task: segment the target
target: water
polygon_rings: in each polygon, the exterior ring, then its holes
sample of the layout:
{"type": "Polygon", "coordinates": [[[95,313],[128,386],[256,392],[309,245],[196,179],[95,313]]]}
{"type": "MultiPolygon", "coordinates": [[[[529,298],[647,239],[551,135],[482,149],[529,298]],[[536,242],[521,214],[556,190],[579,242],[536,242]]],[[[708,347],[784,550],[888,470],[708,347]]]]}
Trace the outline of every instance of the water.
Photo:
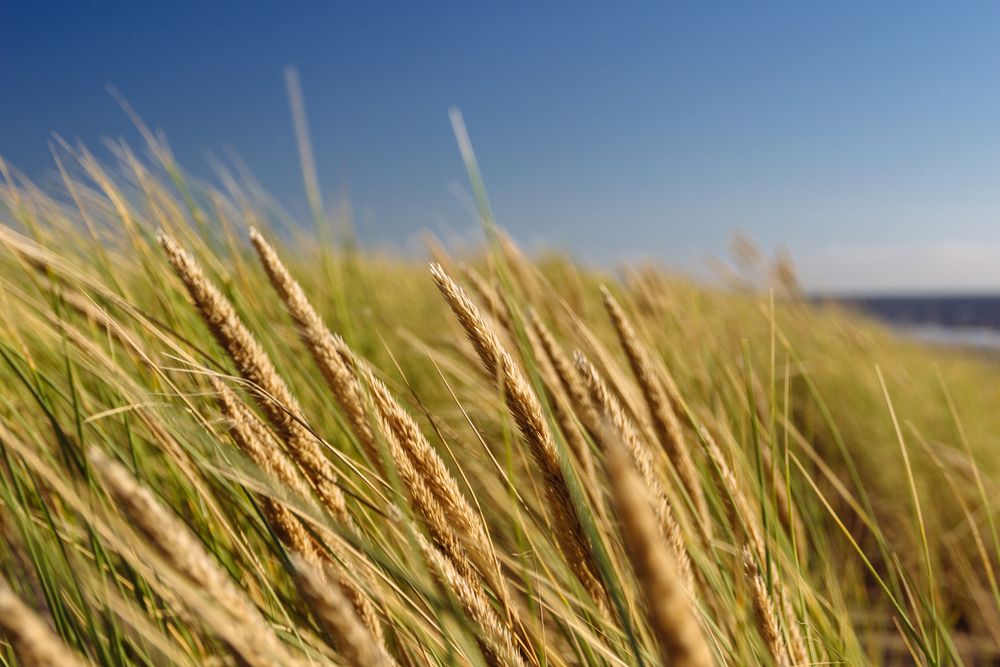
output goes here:
{"type": "Polygon", "coordinates": [[[1000,350],[1000,331],[996,330],[980,328],[951,328],[935,324],[901,326],[889,324],[897,331],[907,337],[921,342],[938,345],[955,346],[987,350],[1000,350]]]}
{"type": "Polygon", "coordinates": [[[931,344],[965,347],[986,350],[1000,350],[1000,295],[981,295],[898,295],[819,297],[813,300],[819,303],[835,303],[864,312],[884,322],[908,337],[931,344]]]}

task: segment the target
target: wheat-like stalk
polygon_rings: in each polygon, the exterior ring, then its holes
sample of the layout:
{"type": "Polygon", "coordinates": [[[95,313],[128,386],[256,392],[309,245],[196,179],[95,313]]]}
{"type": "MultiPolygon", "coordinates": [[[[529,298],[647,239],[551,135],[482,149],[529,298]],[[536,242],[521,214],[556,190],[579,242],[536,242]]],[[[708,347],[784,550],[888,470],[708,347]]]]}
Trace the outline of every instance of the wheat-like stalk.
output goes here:
{"type": "Polygon", "coordinates": [[[552,333],[534,310],[530,308],[528,316],[529,323],[538,338],[577,414],[583,424],[591,433],[595,433],[601,428],[597,413],[588,393],[584,380],[575,365],[570,360],[552,333]]]}
{"type": "Polygon", "coordinates": [[[807,665],[813,662],[806,647],[806,643],[801,632],[795,611],[790,601],[790,594],[786,586],[782,585],[782,582],[778,581],[775,590],[784,617],[787,634],[787,643],[794,665],[807,665]]]}
{"type": "Polygon", "coordinates": [[[500,298],[495,289],[474,269],[463,265],[462,270],[475,292],[487,309],[488,314],[494,318],[507,333],[511,342],[517,340],[522,330],[527,340],[531,355],[543,383],[551,400],[550,405],[557,424],[569,447],[583,467],[587,478],[592,484],[595,479],[594,468],[588,445],[573,418],[574,409],[569,398],[565,393],[556,367],[538,332],[534,321],[528,320],[528,326],[519,330],[515,323],[513,304],[500,298]]]}
{"type": "Polygon", "coordinates": [[[380,460],[356,379],[342,356],[347,348],[340,338],[332,334],[312,305],[303,289],[283,264],[275,251],[255,228],[251,228],[249,234],[272,285],[277,291],[297,326],[301,337],[310,351],[325,381],[344,412],[352,429],[372,462],[378,466],[380,460]]]}
{"type": "Polygon", "coordinates": [[[429,490],[433,497],[427,497],[421,503],[432,516],[441,515],[442,525],[458,533],[468,550],[467,554],[508,611],[512,610],[511,598],[495,557],[491,541],[481,518],[468,501],[445,464],[411,416],[402,408],[382,381],[365,364],[357,363],[356,368],[370,390],[373,404],[393,452],[397,469],[404,481],[411,480],[412,490],[423,496],[423,489],[429,490]]]}
{"type": "Polygon", "coordinates": [[[478,576],[467,551],[455,529],[452,519],[457,521],[457,517],[449,515],[445,507],[431,489],[430,485],[409,454],[399,435],[385,417],[380,414],[378,417],[389,452],[398,473],[417,512],[427,527],[435,542],[444,552],[456,568],[463,576],[474,578],[478,576]]]}
{"type": "Polygon", "coordinates": [[[665,449],[703,524],[707,529],[710,519],[707,504],[692,457],[684,436],[683,429],[656,373],[651,359],[622,308],[607,289],[602,286],[602,293],[605,305],[634,374],[641,388],[658,438],[665,449]]]}
{"type": "MultiPolygon", "coordinates": [[[[685,543],[683,533],[672,510],[665,491],[655,470],[653,461],[647,446],[642,440],[635,426],[625,413],[617,399],[609,390],[597,369],[582,353],[576,352],[576,364],[590,394],[589,399],[615,428],[615,436],[625,444],[645,484],[662,533],[673,551],[680,572],[689,592],[694,593],[694,583],[690,559],[685,543]]],[[[603,437],[599,436],[599,440],[607,440],[607,436],[603,437]]]]}
{"type": "Polygon", "coordinates": [[[715,474],[720,495],[730,516],[730,519],[738,533],[742,533],[757,558],[763,560],[765,556],[765,542],[759,526],[759,521],[740,485],[736,476],[715,439],[704,425],[698,425],[698,434],[715,474]]]}
{"type": "Polygon", "coordinates": [[[332,638],[339,654],[353,667],[391,667],[396,663],[386,652],[379,637],[375,636],[358,615],[345,591],[312,564],[302,559],[294,559],[295,573],[302,592],[315,614],[317,619],[332,638]]]}
{"type": "Polygon", "coordinates": [[[675,559],[663,541],[655,514],[651,508],[645,484],[636,470],[622,442],[610,442],[605,456],[610,486],[628,555],[640,587],[646,597],[646,609],[650,628],[657,642],[664,665],[675,667],[709,667],[713,664],[710,650],[693,609],[675,559]]]}
{"type": "Polygon", "coordinates": [[[227,385],[214,375],[208,375],[220,409],[228,421],[227,425],[238,447],[265,472],[279,482],[293,494],[305,501],[311,497],[308,484],[294,465],[279,448],[273,435],[250,408],[227,385]]]}
{"type": "MultiPolygon", "coordinates": [[[[748,542],[745,548],[749,549],[756,562],[769,562],[767,557],[765,539],[761,531],[758,519],[751,508],[750,502],[745,495],[715,439],[704,425],[697,425],[699,436],[715,471],[720,494],[726,505],[732,522],[738,533],[742,534],[748,542]]],[[[788,601],[788,593],[781,579],[775,575],[773,579],[773,587],[785,619],[788,638],[788,646],[795,664],[807,664],[809,660],[805,642],[799,630],[794,611],[788,601]]]]}
{"type": "Polygon", "coordinates": [[[587,481],[596,489],[596,476],[589,446],[579,424],[574,417],[574,410],[563,388],[557,372],[552,362],[534,328],[530,325],[523,330],[539,377],[549,399],[549,405],[556,423],[567,445],[581,465],[587,481]]]}
{"type": "MultiPolygon", "coordinates": [[[[87,456],[119,510],[124,513],[155,550],[176,570],[189,579],[239,626],[238,634],[245,643],[237,642],[232,645],[243,657],[257,664],[265,664],[268,656],[284,660],[291,664],[298,663],[287,652],[268,623],[256,607],[209,555],[200,541],[173,513],[168,510],[121,465],[96,449],[91,449],[87,456]]],[[[191,609],[196,615],[200,609],[191,609]]]]}
{"type": "Polygon", "coordinates": [[[494,318],[505,329],[510,333],[513,329],[513,325],[506,307],[494,288],[481,274],[472,267],[462,264],[459,269],[470,285],[476,295],[485,307],[487,314],[494,318]]]}
{"type": "Polygon", "coordinates": [[[352,524],[343,494],[337,483],[337,476],[333,466],[323,453],[316,436],[305,426],[298,403],[260,344],[241,320],[232,305],[206,277],[198,262],[169,236],[161,231],[158,238],[176,274],[182,281],[208,327],[221,346],[227,351],[245,380],[253,384],[260,393],[257,397],[261,408],[278,431],[296,463],[302,468],[324,506],[339,520],[347,525],[352,524]]]}
{"type": "Polygon", "coordinates": [[[406,488],[417,514],[427,528],[437,548],[431,547],[434,556],[447,562],[438,563],[438,569],[445,573],[445,578],[463,587],[462,594],[479,614],[493,622],[495,616],[497,625],[502,623],[490,607],[488,615],[481,608],[488,605],[482,586],[483,578],[493,589],[507,613],[507,622],[503,623],[505,634],[514,631],[524,640],[524,628],[516,618],[511,598],[496,561],[488,552],[488,547],[480,543],[481,539],[456,531],[456,527],[468,523],[469,515],[459,519],[461,513],[449,512],[447,505],[436,496],[421,467],[410,454],[413,443],[402,444],[407,431],[399,432],[393,426],[393,417],[398,419],[400,415],[393,407],[383,404],[388,391],[366,368],[363,373],[370,384],[376,405],[383,403],[378,416],[384,437],[397,472],[406,488]],[[381,413],[385,410],[396,415],[387,417],[381,413]]]}
{"type": "Polygon", "coordinates": [[[69,649],[39,616],[19,599],[4,581],[0,580],[0,632],[13,648],[18,657],[19,663],[27,667],[84,667],[90,663],[69,649]]]}
{"type": "Polygon", "coordinates": [[[788,667],[788,655],[771,599],[765,582],[759,571],[752,549],[745,545],[742,552],[744,571],[750,587],[755,622],[776,665],[783,667],[788,667]]]}
{"type": "Polygon", "coordinates": [[[470,619],[478,625],[480,643],[489,662],[497,667],[527,667],[527,664],[518,650],[514,637],[508,628],[490,605],[488,600],[478,585],[456,570],[451,560],[446,557],[420,534],[416,532],[416,538],[425,557],[433,568],[442,584],[454,594],[470,619]]]}
{"type": "Polygon", "coordinates": [[[580,520],[573,505],[567,483],[561,468],[559,452],[537,398],[520,370],[464,291],[437,265],[431,265],[431,272],[438,287],[470,339],[488,376],[500,385],[507,406],[544,478],[545,491],[555,522],[559,529],[555,531],[559,545],[568,563],[594,600],[601,606],[605,598],[604,590],[597,575],[598,571],[580,520]]]}
{"type": "MultiPolygon", "coordinates": [[[[381,642],[383,635],[377,612],[369,597],[347,573],[342,565],[334,560],[329,553],[321,549],[302,521],[282,503],[268,496],[261,496],[262,510],[279,538],[305,561],[323,573],[331,573],[355,607],[357,614],[377,640],[381,642]]],[[[230,432],[238,447],[268,475],[302,498],[308,497],[308,487],[297,470],[275,445],[269,432],[252,411],[223,383],[212,375],[212,383],[222,409],[229,422],[230,432]]],[[[347,555],[348,550],[339,537],[327,530],[320,530],[328,549],[346,562],[354,562],[347,555]]]]}
{"type": "MultiPolygon", "coordinates": [[[[305,526],[291,511],[280,502],[269,496],[261,495],[259,499],[264,516],[281,541],[307,561],[317,566],[320,562],[320,552],[305,526]]],[[[262,460],[263,444],[250,434],[249,427],[234,421],[230,430],[233,436],[233,440],[239,444],[241,450],[266,472],[271,474],[266,463],[266,459],[262,460]]]]}

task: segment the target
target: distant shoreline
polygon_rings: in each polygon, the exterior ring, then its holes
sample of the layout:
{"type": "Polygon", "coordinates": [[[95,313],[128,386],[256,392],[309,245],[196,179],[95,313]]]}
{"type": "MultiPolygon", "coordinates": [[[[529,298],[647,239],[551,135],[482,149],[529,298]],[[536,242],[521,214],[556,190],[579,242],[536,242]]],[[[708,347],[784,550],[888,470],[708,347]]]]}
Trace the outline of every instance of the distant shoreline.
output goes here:
{"type": "Polygon", "coordinates": [[[832,295],[811,296],[810,300],[817,304],[834,304],[862,311],[892,324],[907,325],[937,325],[950,329],[958,328],[1000,330],[1000,294],[978,295],[874,295],[870,296],[832,295]]]}
{"type": "Polygon", "coordinates": [[[933,344],[966,347],[987,350],[1000,350],[1000,294],[936,295],[907,294],[903,295],[877,295],[861,296],[839,295],[815,295],[809,298],[811,302],[818,305],[837,305],[865,313],[885,323],[909,338],[933,344]]]}

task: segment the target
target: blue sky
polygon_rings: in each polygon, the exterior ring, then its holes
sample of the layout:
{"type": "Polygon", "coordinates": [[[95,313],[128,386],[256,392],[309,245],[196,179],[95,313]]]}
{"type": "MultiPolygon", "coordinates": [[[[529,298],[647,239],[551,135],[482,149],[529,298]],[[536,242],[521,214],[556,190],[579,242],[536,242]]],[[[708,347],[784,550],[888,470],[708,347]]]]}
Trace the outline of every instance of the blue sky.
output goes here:
{"type": "Polygon", "coordinates": [[[567,3],[236,3],[7,3],[0,6],[0,155],[32,176],[42,177],[52,164],[48,146],[53,132],[96,148],[105,135],[136,140],[134,129],[105,88],[114,84],[150,125],[164,129],[179,160],[195,174],[211,176],[205,157],[236,150],[264,186],[295,212],[305,208],[282,72],[291,63],[301,72],[321,185],[330,198],[349,190],[360,232],[369,243],[404,247],[423,229],[466,235],[475,224],[453,191],[468,187],[448,119],[449,106],[462,108],[499,222],[524,243],[564,247],[594,262],[643,257],[692,268],[723,252],[732,230],[745,229],[765,247],[790,246],[808,285],[824,289],[1000,289],[1000,4],[992,3],[567,3]]]}

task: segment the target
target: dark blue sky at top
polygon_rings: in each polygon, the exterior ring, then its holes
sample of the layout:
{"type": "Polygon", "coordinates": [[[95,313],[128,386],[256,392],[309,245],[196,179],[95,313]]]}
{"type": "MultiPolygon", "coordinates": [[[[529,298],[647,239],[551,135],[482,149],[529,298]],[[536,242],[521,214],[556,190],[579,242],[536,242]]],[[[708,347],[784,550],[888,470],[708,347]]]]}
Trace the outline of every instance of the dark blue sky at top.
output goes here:
{"type": "Polygon", "coordinates": [[[539,239],[597,260],[642,256],[689,264],[722,250],[733,229],[746,229],[766,247],[784,243],[816,266],[872,262],[883,267],[867,280],[911,284],[904,274],[940,270],[939,283],[971,284],[977,277],[960,275],[1000,242],[1000,4],[864,3],[326,3],[202,2],[140,3],[9,2],[0,0],[0,156],[35,178],[53,166],[48,146],[53,132],[97,149],[103,136],[139,138],[105,86],[116,87],[149,125],[164,130],[180,162],[196,175],[212,176],[205,157],[237,152],[265,187],[294,212],[306,211],[282,71],[290,63],[300,70],[321,184],[328,198],[348,190],[363,237],[374,243],[401,243],[424,229],[468,231],[475,223],[453,193],[455,183],[468,187],[446,112],[453,105],[463,110],[498,220],[527,244],[539,239]]]}

